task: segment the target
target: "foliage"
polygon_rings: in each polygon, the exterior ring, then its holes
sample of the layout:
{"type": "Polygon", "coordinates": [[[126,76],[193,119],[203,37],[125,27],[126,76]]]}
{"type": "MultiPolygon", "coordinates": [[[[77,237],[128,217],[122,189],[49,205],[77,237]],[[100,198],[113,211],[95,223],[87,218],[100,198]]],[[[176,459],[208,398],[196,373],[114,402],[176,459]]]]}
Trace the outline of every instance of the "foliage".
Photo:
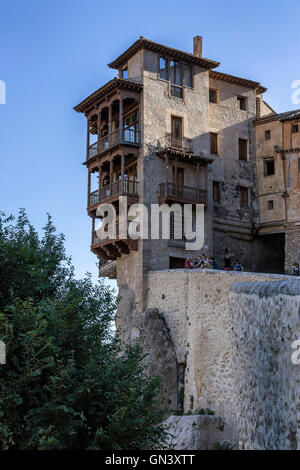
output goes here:
{"type": "Polygon", "coordinates": [[[146,377],[142,363],[143,354],[140,349],[123,347],[110,329],[116,305],[112,291],[100,281],[95,287],[89,275],[83,280],[75,279],[70,259],[66,256],[63,236],[57,234],[50,217],[41,240],[22,209],[16,222],[11,218],[0,217],[0,339],[6,343],[7,365],[0,365],[0,449],[100,449],[104,450],[139,449],[151,449],[162,445],[165,437],[165,430],[162,421],[165,413],[156,408],[156,398],[160,388],[159,380],[146,377]]]}

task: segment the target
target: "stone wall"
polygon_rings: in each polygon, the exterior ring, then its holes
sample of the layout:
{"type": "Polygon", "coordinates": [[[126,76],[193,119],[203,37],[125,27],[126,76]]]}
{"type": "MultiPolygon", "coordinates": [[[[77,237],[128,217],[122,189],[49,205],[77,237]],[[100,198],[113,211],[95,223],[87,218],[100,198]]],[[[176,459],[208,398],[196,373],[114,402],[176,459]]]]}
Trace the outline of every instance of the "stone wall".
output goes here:
{"type": "Polygon", "coordinates": [[[297,226],[298,230],[290,230],[286,232],[285,237],[285,272],[291,273],[292,267],[296,261],[300,266],[300,227],[297,226]]]}
{"type": "Polygon", "coordinates": [[[229,307],[229,293],[231,285],[235,282],[257,281],[261,282],[288,278],[283,276],[204,270],[170,270],[150,272],[148,276],[148,290],[147,307],[158,307],[164,316],[175,348],[178,363],[185,365],[184,390],[184,412],[194,411],[200,408],[209,408],[224,419],[232,442],[237,442],[237,409],[238,397],[236,389],[236,383],[232,328],[232,319],[229,307]]]}
{"type": "Polygon", "coordinates": [[[292,352],[291,345],[293,341],[300,338],[300,281],[256,283],[239,283],[232,285],[230,293],[230,311],[234,336],[233,351],[238,410],[238,428],[240,448],[245,449],[300,449],[300,365],[292,365],[291,356],[292,352]]]}

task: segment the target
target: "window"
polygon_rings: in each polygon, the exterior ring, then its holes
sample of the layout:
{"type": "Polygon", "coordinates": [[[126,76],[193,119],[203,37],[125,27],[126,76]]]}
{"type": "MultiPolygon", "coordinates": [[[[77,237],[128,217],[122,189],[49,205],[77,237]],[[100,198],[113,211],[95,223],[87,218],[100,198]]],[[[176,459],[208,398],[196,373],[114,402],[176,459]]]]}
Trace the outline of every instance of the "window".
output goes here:
{"type": "Polygon", "coordinates": [[[271,131],[270,130],[266,130],[265,133],[265,140],[270,140],[271,136],[271,131]]]}
{"type": "Polygon", "coordinates": [[[182,66],[179,62],[171,60],[170,63],[170,67],[169,72],[170,70],[171,91],[171,95],[175,96],[179,98],[183,98],[182,77],[182,66]]]}
{"type": "Polygon", "coordinates": [[[267,209],[269,210],[273,210],[274,206],[274,202],[273,200],[269,200],[267,203],[267,209]]]}
{"type": "Polygon", "coordinates": [[[264,159],[264,176],[268,176],[276,174],[275,173],[275,165],[274,158],[266,158],[268,159],[264,159]]]}
{"type": "Polygon", "coordinates": [[[216,181],[213,181],[213,201],[219,203],[221,199],[220,190],[220,183],[216,181]]]}
{"type": "Polygon", "coordinates": [[[243,207],[248,207],[249,203],[249,191],[247,187],[244,187],[240,186],[240,206],[243,207]]]}
{"type": "Polygon", "coordinates": [[[160,69],[160,79],[167,80],[168,80],[168,60],[162,57],[160,57],[160,61],[159,65],[160,69]]]}
{"type": "Polygon", "coordinates": [[[183,80],[186,87],[193,88],[193,69],[192,65],[184,64],[177,61],[168,59],[163,57],[159,57],[159,78],[163,80],[170,80],[171,86],[171,95],[179,98],[183,98],[183,80]]]}
{"type": "Polygon", "coordinates": [[[298,133],[299,131],[299,129],[298,124],[292,124],[291,131],[293,133],[298,133]]]}
{"type": "Polygon", "coordinates": [[[237,98],[238,104],[239,109],[245,111],[247,110],[247,98],[242,96],[238,96],[237,98]]]}
{"type": "Polygon", "coordinates": [[[182,143],[183,145],[182,138],[182,133],[183,127],[182,118],[180,117],[175,116],[171,116],[171,146],[177,148],[182,148],[182,143]]]}
{"type": "Polygon", "coordinates": [[[218,155],[218,134],[216,133],[210,133],[210,151],[212,155],[218,155]]]}
{"type": "Polygon", "coordinates": [[[121,70],[121,78],[126,79],[128,79],[128,69],[127,67],[121,70]]]}
{"type": "Polygon", "coordinates": [[[218,91],[215,89],[209,89],[209,102],[212,103],[218,103],[218,91]]]}
{"type": "Polygon", "coordinates": [[[239,160],[247,161],[248,157],[248,140],[244,139],[239,139],[239,160]]]}
{"type": "Polygon", "coordinates": [[[185,86],[192,88],[193,87],[192,70],[192,66],[190,65],[185,64],[184,67],[184,82],[185,86]]]}

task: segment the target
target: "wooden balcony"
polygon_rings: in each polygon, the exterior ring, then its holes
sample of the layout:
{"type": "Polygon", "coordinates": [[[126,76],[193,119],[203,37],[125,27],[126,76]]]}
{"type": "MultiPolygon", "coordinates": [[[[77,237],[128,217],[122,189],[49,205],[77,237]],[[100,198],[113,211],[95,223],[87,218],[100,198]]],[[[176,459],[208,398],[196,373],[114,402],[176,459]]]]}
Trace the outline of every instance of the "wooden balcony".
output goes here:
{"type": "Polygon", "coordinates": [[[129,254],[132,250],[137,252],[138,248],[138,241],[130,238],[120,238],[121,234],[120,235],[119,224],[117,221],[115,235],[113,238],[99,239],[95,230],[92,233],[92,240],[91,251],[103,260],[115,260],[123,254],[129,254]]]}
{"type": "Polygon", "coordinates": [[[112,260],[109,260],[100,258],[99,261],[99,277],[102,277],[111,279],[115,279],[117,278],[116,269],[116,261],[112,260]]]}
{"type": "Polygon", "coordinates": [[[117,181],[111,185],[107,185],[103,187],[98,190],[94,191],[89,194],[88,203],[88,209],[93,210],[98,205],[103,202],[118,200],[120,196],[128,196],[128,203],[130,204],[134,203],[138,201],[138,181],[124,178],[122,185],[122,180],[117,181]]]}
{"type": "Polygon", "coordinates": [[[122,133],[120,128],[103,137],[98,141],[94,143],[88,147],[87,156],[87,161],[96,156],[96,155],[100,155],[112,149],[117,146],[122,145],[138,147],[140,144],[140,131],[135,129],[123,128],[122,133]]]}
{"type": "Polygon", "coordinates": [[[199,189],[194,187],[182,186],[184,187],[179,187],[173,183],[161,183],[159,186],[159,190],[158,203],[161,204],[171,201],[183,203],[187,203],[202,204],[207,205],[207,190],[199,189]]]}

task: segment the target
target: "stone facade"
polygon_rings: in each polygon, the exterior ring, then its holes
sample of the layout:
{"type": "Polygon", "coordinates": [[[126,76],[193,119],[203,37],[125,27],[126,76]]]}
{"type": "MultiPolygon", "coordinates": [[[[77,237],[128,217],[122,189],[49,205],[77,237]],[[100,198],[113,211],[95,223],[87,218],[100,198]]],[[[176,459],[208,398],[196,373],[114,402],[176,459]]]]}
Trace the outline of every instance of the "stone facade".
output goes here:
{"type": "Polygon", "coordinates": [[[292,266],[296,263],[300,264],[300,110],[277,114],[273,111],[257,120],[256,125],[256,154],[258,183],[260,223],[257,237],[265,240],[266,244],[274,242],[275,236],[280,243],[277,253],[281,252],[277,271],[281,270],[291,274],[292,266]]]}
{"type": "Polygon", "coordinates": [[[300,281],[289,282],[239,283],[232,285],[230,292],[230,309],[233,332],[233,351],[236,388],[238,407],[238,423],[239,445],[241,449],[271,450],[286,449],[300,449],[300,365],[294,365],[291,359],[292,351],[291,346],[294,341],[300,338],[300,281]]]}
{"type": "Polygon", "coordinates": [[[235,357],[232,332],[233,325],[229,302],[229,292],[232,284],[238,282],[261,282],[272,281],[285,278],[279,276],[247,273],[221,272],[210,270],[171,270],[150,272],[148,283],[148,307],[157,307],[164,316],[174,345],[178,363],[185,367],[184,382],[184,411],[189,413],[201,408],[209,408],[224,419],[228,430],[228,435],[232,443],[237,442],[238,436],[237,414],[238,400],[235,370],[235,357]]]}

